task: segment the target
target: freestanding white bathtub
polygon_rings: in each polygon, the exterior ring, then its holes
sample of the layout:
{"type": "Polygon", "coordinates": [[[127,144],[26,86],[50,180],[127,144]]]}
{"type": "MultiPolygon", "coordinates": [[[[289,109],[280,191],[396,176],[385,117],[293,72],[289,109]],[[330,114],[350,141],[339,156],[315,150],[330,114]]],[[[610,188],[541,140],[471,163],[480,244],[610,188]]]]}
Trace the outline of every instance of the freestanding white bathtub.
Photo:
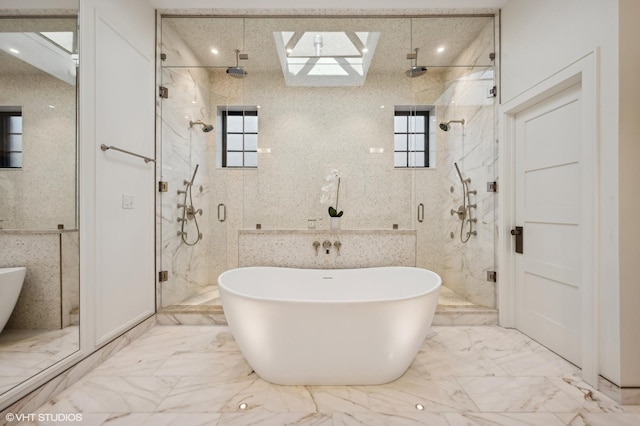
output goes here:
{"type": "Polygon", "coordinates": [[[14,308],[20,294],[26,272],[26,267],[15,267],[13,268],[0,268],[0,332],[3,330],[14,308]]]}
{"type": "Polygon", "coordinates": [[[231,331],[248,363],[260,377],[272,383],[287,385],[370,385],[387,383],[400,377],[409,367],[429,331],[436,309],[441,279],[436,273],[423,269],[407,267],[389,267],[358,269],[326,270],[265,267],[249,267],[225,271],[218,279],[223,308],[231,331]]]}

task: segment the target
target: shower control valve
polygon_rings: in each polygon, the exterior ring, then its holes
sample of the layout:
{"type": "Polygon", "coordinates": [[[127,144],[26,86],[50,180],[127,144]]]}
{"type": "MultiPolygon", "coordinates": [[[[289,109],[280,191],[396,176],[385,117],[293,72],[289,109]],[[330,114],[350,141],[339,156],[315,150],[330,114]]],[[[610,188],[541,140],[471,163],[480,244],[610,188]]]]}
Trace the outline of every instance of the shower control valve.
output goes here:
{"type": "Polygon", "coordinates": [[[337,253],[337,256],[340,256],[340,250],[342,243],[339,241],[335,241],[333,244],[336,249],[337,253]]]}
{"type": "Polygon", "coordinates": [[[329,254],[332,243],[330,241],[326,240],[325,240],[322,245],[323,249],[325,249],[326,254],[329,254]]]}

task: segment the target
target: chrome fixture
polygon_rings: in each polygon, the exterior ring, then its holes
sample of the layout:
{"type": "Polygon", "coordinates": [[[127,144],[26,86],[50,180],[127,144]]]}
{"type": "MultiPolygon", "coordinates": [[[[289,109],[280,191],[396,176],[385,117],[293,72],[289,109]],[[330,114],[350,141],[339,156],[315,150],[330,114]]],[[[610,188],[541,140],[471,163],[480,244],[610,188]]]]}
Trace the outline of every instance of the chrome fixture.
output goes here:
{"type": "Polygon", "coordinates": [[[340,257],[340,249],[342,245],[343,244],[339,241],[335,241],[333,244],[333,245],[336,249],[338,257],[339,255],[340,257]]]}
{"type": "Polygon", "coordinates": [[[209,124],[207,124],[200,120],[196,120],[198,121],[190,121],[189,124],[189,128],[191,128],[195,125],[201,125],[203,126],[202,131],[206,133],[210,132],[213,130],[213,126],[209,124]]]}
{"type": "MultiPolygon", "coordinates": [[[[196,215],[202,215],[202,209],[196,209],[193,203],[192,190],[194,182],[199,166],[197,163],[190,181],[184,180],[185,189],[177,191],[178,195],[184,194],[184,202],[176,204],[178,208],[182,208],[182,217],[177,219],[180,224],[181,222],[181,229],[178,233],[184,243],[189,246],[195,246],[202,238],[202,233],[200,232],[197,220],[196,215]],[[188,235],[185,229],[185,225],[193,219],[196,229],[197,236],[196,240],[191,242],[187,239],[188,235]]],[[[205,124],[197,122],[193,124],[205,124]]]]}
{"type": "Polygon", "coordinates": [[[332,245],[332,244],[330,241],[326,240],[322,243],[323,250],[324,249],[327,255],[328,254],[330,253],[330,249],[332,245]]]}
{"type": "MultiPolygon", "coordinates": [[[[477,231],[473,229],[474,225],[477,223],[477,218],[472,218],[472,209],[477,209],[477,203],[470,203],[470,194],[477,194],[477,190],[469,190],[468,186],[471,182],[471,178],[463,178],[462,174],[456,162],[454,165],[461,183],[463,191],[462,198],[463,203],[456,210],[452,209],[450,211],[451,217],[455,214],[457,215],[459,220],[462,222],[460,232],[460,241],[464,243],[468,242],[471,236],[477,236],[477,231]],[[465,228],[467,231],[465,236],[464,232],[465,228]]],[[[452,234],[451,233],[453,239],[453,232],[452,234]]]]}
{"type": "Polygon", "coordinates": [[[439,128],[445,132],[450,130],[450,124],[454,123],[458,123],[464,126],[465,122],[464,118],[460,120],[451,120],[447,122],[443,122],[439,124],[439,128]]]}
{"type": "Polygon", "coordinates": [[[236,67],[227,67],[226,73],[231,76],[237,78],[243,78],[247,76],[247,72],[244,68],[239,66],[239,60],[248,60],[248,54],[244,53],[240,53],[241,50],[235,49],[236,57],[236,67]]]}
{"type": "Polygon", "coordinates": [[[407,59],[415,60],[414,65],[405,73],[407,76],[412,78],[424,75],[427,71],[427,68],[424,66],[418,66],[417,64],[418,52],[419,48],[415,48],[413,53],[407,54],[407,59]]]}
{"type": "Polygon", "coordinates": [[[143,159],[146,162],[144,163],[155,162],[155,160],[149,157],[148,157],[128,151],[114,146],[108,146],[104,144],[101,144],[100,147],[102,151],[112,150],[120,152],[143,159]]]}
{"type": "Polygon", "coordinates": [[[320,242],[318,241],[314,241],[313,244],[314,250],[315,248],[315,254],[317,258],[319,250],[320,244],[320,242]]]}
{"type": "MultiPolygon", "coordinates": [[[[424,220],[424,204],[422,203],[421,202],[418,206],[417,218],[418,222],[422,223],[424,220]]],[[[398,228],[393,228],[396,229],[398,228]]]]}

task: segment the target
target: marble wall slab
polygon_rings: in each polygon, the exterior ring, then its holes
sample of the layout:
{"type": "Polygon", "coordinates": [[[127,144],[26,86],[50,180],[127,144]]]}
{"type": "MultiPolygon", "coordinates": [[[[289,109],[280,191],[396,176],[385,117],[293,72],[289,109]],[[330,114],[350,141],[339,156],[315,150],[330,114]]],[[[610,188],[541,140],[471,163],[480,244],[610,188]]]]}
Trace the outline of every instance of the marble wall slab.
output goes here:
{"type": "Polygon", "coordinates": [[[399,230],[395,231],[292,231],[266,231],[240,230],[239,237],[238,266],[273,266],[303,268],[326,269],[360,268],[382,266],[416,266],[416,232],[399,230]],[[313,245],[316,240],[321,244],[328,240],[332,245],[328,253],[320,246],[317,253],[313,245]],[[334,244],[337,240],[342,244],[339,251],[334,244]]]}
{"type": "MultiPolygon", "coordinates": [[[[497,148],[494,119],[495,113],[495,99],[487,93],[495,84],[493,67],[481,66],[489,62],[489,54],[494,50],[493,39],[494,26],[491,22],[458,60],[464,64],[475,64],[479,66],[454,68],[446,74],[446,88],[438,103],[447,121],[465,119],[465,126],[453,125],[443,136],[448,147],[444,154],[441,166],[445,170],[443,186],[447,189],[443,212],[443,243],[445,252],[443,269],[443,280],[449,288],[476,304],[494,308],[497,302],[495,284],[487,281],[487,271],[494,270],[497,262],[495,256],[496,194],[487,191],[487,182],[496,181],[497,148]],[[478,220],[473,227],[478,234],[470,237],[467,243],[461,242],[460,234],[461,222],[456,215],[451,215],[449,211],[462,205],[463,188],[453,163],[458,164],[464,179],[471,178],[469,189],[478,191],[470,197],[470,202],[478,207],[471,208],[471,217],[478,220]]],[[[466,240],[466,227],[462,236],[466,240]]]]}
{"type": "MultiPolygon", "coordinates": [[[[200,125],[190,126],[190,121],[209,121],[209,77],[206,71],[195,68],[178,68],[162,68],[162,86],[169,88],[169,98],[161,100],[161,137],[158,142],[162,160],[156,165],[162,181],[168,182],[169,191],[161,194],[161,205],[158,211],[162,232],[162,244],[161,269],[169,272],[169,280],[162,283],[161,306],[170,306],[195,294],[210,282],[209,265],[210,259],[208,242],[211,238],[211,211],[208,200],[210,196],[208,171],[210,163],[208,156],[213,133],[204,133],[200,125]],[[195,220],[189,220],[183,225],[177,220],[183,218],[183,208],[177,205],[185,203],[203,211],[195,220]],[[197,165],[198,169],[191,192],[179,195],[178,190],[184,191],[189,189],[184,182],[192,179],[197,165]],[[178,233],[187,232],[186,244],[178,233]],[[199,233],[202,233],[202,240],[196,243],[199,233]]],[[[197,60],[189,48],[173,31],[171,27],[166,25],[162,27],[161,51],[171,58],[171,63],[178,65],[184,64],[197,65],[197,60]]]]}

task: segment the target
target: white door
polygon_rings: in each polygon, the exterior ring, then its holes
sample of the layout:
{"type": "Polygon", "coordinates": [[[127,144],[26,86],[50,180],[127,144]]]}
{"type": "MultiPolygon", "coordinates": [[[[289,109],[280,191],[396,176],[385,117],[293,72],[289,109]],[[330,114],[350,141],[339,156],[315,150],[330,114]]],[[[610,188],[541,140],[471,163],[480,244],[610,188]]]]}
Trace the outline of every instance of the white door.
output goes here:
{"type": "Polygon", "coordinates": [[[523,227],[523,254],[515,254],[516,327],[521,331],[576,365],[581,365],[581,301],[583,290],[581,286],[581,228],[582,182],[581,171],[584,166],[581,162],[582,128],[581,85],[578,83],[527,108],[515,116],[516,225],[523,227]]]}
{"type": "Polygon", "coordinates": [[[85,176],[95,179],[95,188],[88,188],[85,205],[90,213],[95,208],[95,240],[86,245],[95,248],[95,276],[85,280],[94,284],[92,297],[99,302],[90,314],[95,315],[95,340],[98,345],[104,344],[155,313],[155,164],[117,150],[101,151],[100,145],[112,146],[135,154],[153,158],[155,154],[154,122],[155,118],[155,10],[146,1],[110,0],[83,0],[81,10],[82,39],[81,44],[81,113],[85,118],[81,120],[81,133],[82,153],[91,152],[93,156],[86,156],[81,171],[85,176]]]}

